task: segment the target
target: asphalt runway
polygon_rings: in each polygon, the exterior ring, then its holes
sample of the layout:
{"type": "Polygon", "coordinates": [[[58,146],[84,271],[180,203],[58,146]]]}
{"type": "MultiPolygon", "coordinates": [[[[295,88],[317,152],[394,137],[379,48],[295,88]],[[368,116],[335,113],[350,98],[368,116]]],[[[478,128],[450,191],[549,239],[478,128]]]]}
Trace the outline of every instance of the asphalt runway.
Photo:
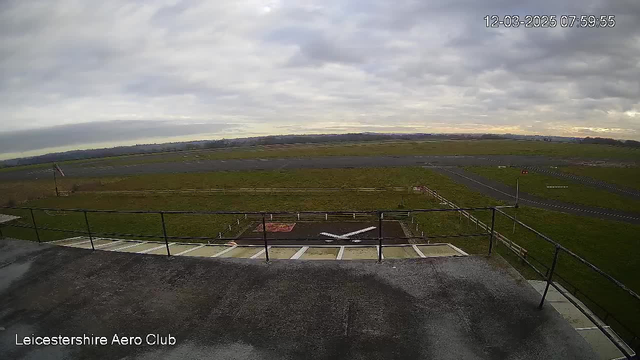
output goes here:
{"type": "MultiPolygon", "coordinates": [[[[620,221],[635,224],[640,224],[640,214],[604,208],[592,207],[548,199],[536,196],[520,191],[519,196],[519,202],[521,205],[550,210],[571,214],[591,217],[608,220],[620,221]]],[[[453,180],[487,196],[513,204],[515,203],[516,193],[515,187],[511,187],[497,181],[491,180],[474,173],[466,171],[460,168],[433,168],[433,170],[450,178],[453,180]]]]}
{"type": "MultiPolygon", "coordinates": [[[[143,174],[184,173],[197,172],[259,170],[300,169],[343,168],[426,166],[495,166],[499,165],[512,166],[555,166],[576,164],[580,162],[575,159],[566,159],[537,156],[506,155],[462,156],[336,156],[309,158],[238,159],[232,160],[208,160],[184,162],[151,163],[131,165],[111,166],[98,166],[92,167],[69,164],[63,167],[66,176],[79,177],[121,176],[143,174]]],[[[51,176],[51,169],[27,169],[0,173],[0,180],[32,180],[51,176]]]]}
{"type": "Polygon", "coordinates": [[[6,239],[0,242],[0,350],[3,358],[20,360],[95,359],[409,359],[598,359],[591,347],[549,303],[539,311],[540,295],[499,256],[485,257],[473,256],[374,261],[260,261],[244,259],[177,257],[89,250],[6,239]],[[107,345],[45,346],[17,346],[16,339],[33,336],[85,336],[107,337],[107,345]],[[140,344],[122,345],[113,342],[114,337],[141,337],[140,344]],[[169,335],[176,340],[168,344],[169,335]]]}
{"type": "MultiPolygon", "coordinates": [[[[559,171],[555,171],[551,169],[532,166],[525,167],[532,171],[540,173],[544,175],[552,176],[560,179],[567,180],[608,191],[621,195],[621,196],[632,197],[640,200],[640,191],[634,189],[623,187],[588,177],[576,175],[559,171]]],[[[636,180],[640,181],[640,179],[636,180]]]]}

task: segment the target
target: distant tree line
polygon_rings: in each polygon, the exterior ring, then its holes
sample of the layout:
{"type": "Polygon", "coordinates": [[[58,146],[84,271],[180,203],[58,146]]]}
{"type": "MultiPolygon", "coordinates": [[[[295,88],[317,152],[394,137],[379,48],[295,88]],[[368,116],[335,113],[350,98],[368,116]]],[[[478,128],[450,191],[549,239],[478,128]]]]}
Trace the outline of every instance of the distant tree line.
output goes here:
{"type": "MultiPolygon", "coordinates": [[[[508,139],[547,141],[552,141],[551,138],[536,136],[506,134],[502,135],[490,134],[431,134],[427,133],[403,134],[355,133],[347,134],[295,135],[284,135],[231,139],[194,141],[158,144],[148,144],[97,149],[81,150],[76,150],[58,153],[52,153],[38,156],[0,161],[0,167],[37,164],[75,160],[93,159],[117,156],[150,154],[154,153],[186,151],[204,149],[218,149],[272,145],[307,144],[357,142],[393,140],[405,140],[409,141],[422,140],[466,140],[475,139],[479,140],[508,139]]],[[[604,138],[589,138],[583,139],[565,138],[565,140],[578,141],[582,143],[602,144],[632,147],[636,148],[640,147],[640,142],[631,140],[623,141],[604,138]]],[[[554,137],[553,141],[561,141],[561,137],[554,137]]]]}
{"type": "Polygon", "coordinates": [[[359,142],[366,141],[399,140],[442,139],[478,138],[478,135],[415,134],[386,134],[364,133],[351,133],[349,134],[309,135],[286,135],[217,140],[211,141],[198,141],[156,144],[149,144],[97,149],[66,151],[68,152],[52,153],[38,156],[0,161],[0,167],[37,164],[64,161],[94,159],[107,157],[168,152],[186,151],[204,149],[214,149],[272,145],[316,143],[343,142],[359,142]]]}
{"type": "Polygon", "coordinates": [[[640,148],[640,142],[632,140],[617,140],[610,138],[592,137],[586,137],[579,142],[585,144],[600,144],[607,145],[620,146],[636,148],[640,148]]]}
{"type": "Polygon", "coordinates": [[[313,144],[335,142],[360,142],[371,141],[394,140],[413,140],[443,138],[451,139],[451,136],[428,134],[384,134],[362,133],[351,133],[347,134],[325,135],[294,135],[272,136],[259,137],[255,138],[227,140],[225,139],[205,142],[202,148],[223,148],[243,146],[287,145],[288,144],[313,144]]]}

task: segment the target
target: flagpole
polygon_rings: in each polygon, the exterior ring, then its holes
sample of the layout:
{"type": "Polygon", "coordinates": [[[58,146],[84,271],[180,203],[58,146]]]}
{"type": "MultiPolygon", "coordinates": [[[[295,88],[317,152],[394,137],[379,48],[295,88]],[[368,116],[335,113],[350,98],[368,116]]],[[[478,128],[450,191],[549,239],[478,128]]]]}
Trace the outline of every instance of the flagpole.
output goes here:
{"type": "Polygon", "coordinates": [[[57,185],[57,181],[56,172],[55,163],[52,168],[53,172],[54,180],[55,187],[56,197],[59,197],[59,193],[57,185]]]}

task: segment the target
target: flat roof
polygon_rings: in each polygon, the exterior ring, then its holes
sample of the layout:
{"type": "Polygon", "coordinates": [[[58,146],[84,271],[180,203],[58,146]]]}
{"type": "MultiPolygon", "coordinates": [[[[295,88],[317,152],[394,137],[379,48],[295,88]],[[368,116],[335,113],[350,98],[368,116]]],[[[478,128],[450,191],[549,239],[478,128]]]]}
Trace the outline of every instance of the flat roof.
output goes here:
{"type": "Polygon", "coordinates": [[[51,359],[98,358],[174,359],[193,358],[282,358],[451,359],[474,358],[563,359],[571,358],[596,359],[595,355],[586,341],[549,305],[538,311],[539,294],[499,256],[489,258],[476,256],[375,261],[306,261],[278,260],[267,263],[256,260],[159,256],[117,252],[97,251],[6,239],[0,242],[0,326],[0,346],[9,358],[51,359]],[[15,337],[31,336],[75,336],[84,334],[107,337],[111,342],[114,335],[145,337],[149,334],[170,335],[177,340],[174,346],[135,345],[131,346],[15,346],[15,337]]]}

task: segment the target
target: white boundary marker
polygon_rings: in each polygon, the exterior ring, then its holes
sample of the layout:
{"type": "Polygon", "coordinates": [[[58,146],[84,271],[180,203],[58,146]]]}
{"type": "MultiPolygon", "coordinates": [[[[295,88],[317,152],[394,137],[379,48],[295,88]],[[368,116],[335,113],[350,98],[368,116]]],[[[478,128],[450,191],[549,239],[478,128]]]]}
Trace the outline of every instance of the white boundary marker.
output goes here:
{"type": "Polygon", "coordinates": [[[147,243],[143,241],[141,242],[135,242],[135,244],[127,245],[123,247],[121,247],[114,249],[108,251],[119,251],[136,246],[147,243]]]}
{"type": "Polygon", "coordinates": [[[204,245],[195,246],[194,248],[188,249],[177,254],[174,255],[176,256],[181,256],[190,252],[194,251],[203,247],[207,245],[202,244],[204,245]]]}
{"type": "MultiPolygon", "coordinates": [[[[152,251],[160,249],[166,246],[166,244],[164,244],[153,248],[147,249],[137,252],[135,253],[141,254],[145,254],[152,251]]],[[[175,244],[176,243],[169,243],[169,246],[171,246],[175,244]]]]}
{"type": "Polygon", "coordinates": [[[63,245],[61,246],[74,247],[78,245],[82,245],[88,243],[92,242],[90,241],[92,240],[87,240],[79,242],[66,245],[63,245]]]}
{"type": "Polygon", "coordinates": [[[83,238],[83,236],[76,236],[78,237],[66,238],[63,239],[52,241],[47,242],[45,243],[52,244],[58,243],[63,241],[74,240],[81,238],[83,238]]]}
{"type": "MultiPolygon", "coordinates": [[[[250,259],[254,259],[260,256],[266,252],[265,249],[262,249],[262,250],[251,256],[250,259]]],[[[271,249],[271,246],[268,246],[267,249],[271,249]]]]}
{"type": "Polygon", "coordinates": [[[426,257],[422,251],[416,246],[418,245],[413,244],[412,246],[415,252],[422,258],[426,258],[426,257]]]}
{"type": "MultiPolygon", "coordinates": [[[[587,327],[575,328],[576,331],[591,330],[601,330],[596,326],[592,326],[594,327],[587,327]]],[[[605,326],[601,326],[606,329],[610,328],[610,326],[605,326]]]]}
{"type": "Polygon", "coordinates": [[[236,248],[237,248],[237,245],[236,245],[229,247],[229,248],[215,254],[210,257],[214,258],[219,257],[219,256],[231,251],[236,248]]]}
{"type": "Polygon", "coordinates": [[[449,243],[447,243],[448,246],[452,248],[456,251],[460,253],[465,256],[469,256],[470,255],[459,248],[449,243]]]}
{"type": "MultiPolygon", "coordinates": [[[[112,242],[99,245],[94,246],[96,249],[104,247],[115,244],[124,242],[122,241],[124,240],[116,240],[118,241],[109,240],[112,242]]],[[[99,239],[94,239],[94,241],[97,240],[99,239]]],[[[101,239],[99,240],[103,240],[105,239],[101,239]]]]}
{"type": "Polygon", "coordinates": [[[384,259],[384,255],[382,251],[382,253],[380,253],[380,246],[378,245],[376,245],[376,251],[377,251],[376,255],[381,254],[381,258],[382,260],[384,259]]]}
{"type": "Polygon", "coordinates": [[[343,255],[345,250],[345,247],[343,246],[341,246],[337,256],[336,259],[337,260],[342,260],[343,255]]]}
{"type": "Polygon", "coordinates": [[[289,259],[295,260],[300,258],[309,248],[309,246],[304,246],[289,259]]]}

